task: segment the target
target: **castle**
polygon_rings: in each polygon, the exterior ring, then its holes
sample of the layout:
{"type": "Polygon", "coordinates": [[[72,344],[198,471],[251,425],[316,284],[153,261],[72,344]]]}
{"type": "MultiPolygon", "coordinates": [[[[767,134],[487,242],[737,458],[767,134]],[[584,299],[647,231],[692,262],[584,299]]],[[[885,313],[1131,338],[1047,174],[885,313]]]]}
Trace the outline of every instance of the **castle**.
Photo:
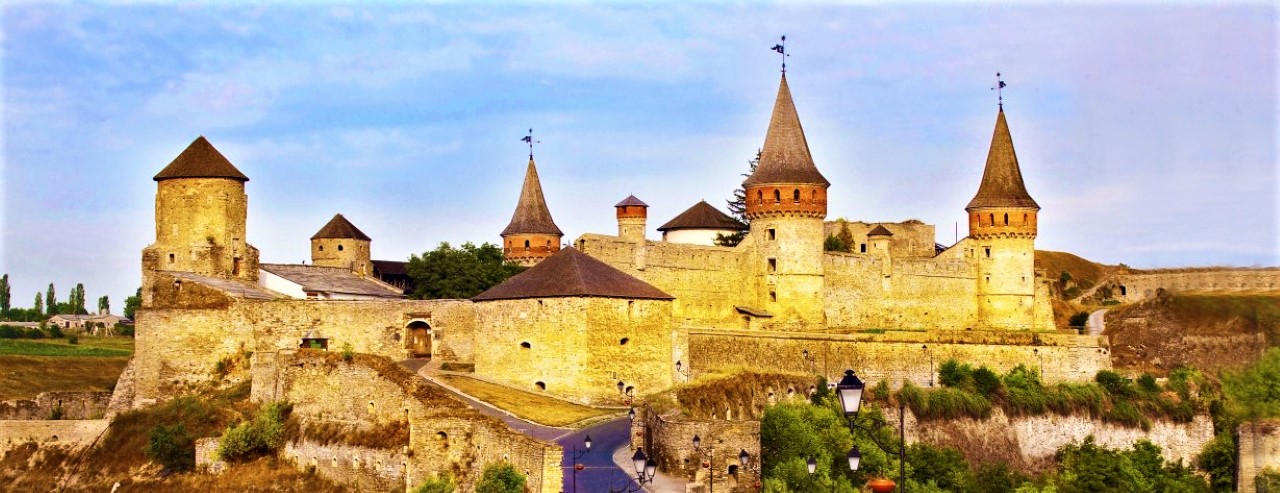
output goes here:
{"type": "MultiPolygon", "coordinates": [[[[127,372],[128,388],[120,393],[131,405],[145,405],[208,378],[220,358],[253,352],[254,398],[277,398],[302,384],[281,381],[298,348],[338,348],[400,360],[416,356],[472,364],[478,377],[591,404],[621,404],[634,397],[666,389],[693,373],[733,364],[828,375],[851,366],[872,382],[932,379],[934,354],[988,363],[999,369],[1021,364],[1039,366],[1049,380],[1090,378],[1097,369],[1109,367],[1104,338],[1055,333],[1047,282],[1032,267],[1039,207],[1025,189],[1003,108],[999,110],[981,185],[967,207],[970,235],[946,249],[935,248],[932,226],[917,223],[825,223],[830,184],[813,161],[785,75],[781,79],[757,169],[744,181],[749,232],[735,248],[707,244],[718,234],[742,229],[741,224],[702,202],[661,227],[664,241],[646,240],[647,205],[633,195],[616,204],[617,235],[583,234],[562,250],[562,234],[547,208],[532,155],[513,217],[501,236],[506,259],[533,267],[470,300],[409,300],[403,298],[403,264],[371,260],[371,239],[339,214],[312,236],[312,265],[263,264],[245,236],[248,178],[201,136],[156,176],[156,239],[142,254],[143,302],[137,318],[137,353],[127,372]],[[855,239],[853,253],[823,251],[825,237],[846,227],[855,239]]],[[[329,403],[357,416],[360,404],[329,403]]],[[[423,462],[413,477],[441,466],[423,462]]],[[[369,416],[385,412],[369,401],[369,416]]]]}

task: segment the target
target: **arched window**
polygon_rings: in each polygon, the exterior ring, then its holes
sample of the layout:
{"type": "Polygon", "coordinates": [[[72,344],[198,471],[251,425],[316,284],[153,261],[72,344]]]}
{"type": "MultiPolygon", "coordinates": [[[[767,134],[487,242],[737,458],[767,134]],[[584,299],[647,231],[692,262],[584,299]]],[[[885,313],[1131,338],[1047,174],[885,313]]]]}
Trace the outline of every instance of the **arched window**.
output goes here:
{"type": "Polygon", "coordinates": [[[812,190],[811,193],[811,202],[816,204],[817,202],[817,194],[816,190],[812,190]]]}
{"type": "Polygon", "coordinates": [[[550,240],[547,240],[546,243],[546,247],[549,251],[551,248],[552,244],[550,240]]]}
{"type": "Polygon", "coordinates": [[[780,190],[775,189],[774,192],[774,199],[775,203],[780,203],[780,190]]]}
{"type": "Polygon", "coordinates": [[[1004,225],[1007,226],[1009,225],[1009,220],[1008,215],[1006,212],[1004,215],[1004,225]]]}
{"type": "Polygon", "coordinates": [[[527,252],[530,248],[530,242],[529,240],[525,240],[524,243],[524,247],[527,252]]]}
{"type": "Polygon", "coordinates": [[[1023,223],[1024,225],[1028,223],[1028,214],[1024,214],[1023,219],[1023,223]]]}
{"type": "Polygon", "coordinates": [[[793,199],[794,203],[798,204],[800,201],[800,191],[796,188],[793,192],[793,199]]]}
{"type": "Polygon", "coordinates": [[[340,243],[337,247],[338,251],[343,251],[343,247],[340,243]]]}
{"type": "Polygon", "coordinates": [[[758,190],[758,203],[762,204],[763,202],[763,192],[762,190],[758,190]]]}
{"type": "Polygon", "coordinates": [[[994,218],[994,214],[989,214],[989,224],[990,226],[994,226],[995,225],[994,218]]]}

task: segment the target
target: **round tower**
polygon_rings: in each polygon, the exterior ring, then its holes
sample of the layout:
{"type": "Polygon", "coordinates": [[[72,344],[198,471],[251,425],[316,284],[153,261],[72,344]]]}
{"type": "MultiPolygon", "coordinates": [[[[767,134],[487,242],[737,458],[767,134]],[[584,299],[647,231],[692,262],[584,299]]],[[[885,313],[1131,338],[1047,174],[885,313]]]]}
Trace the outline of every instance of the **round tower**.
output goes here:
{"type": "Polygon", "coordinates": [[[341,214],[337,214],[311,238],[311,253],[312,263],[317,266],[347,268],[358,275],[365,276],[369,275],[371,270],[371,239],[356,227],[341,214]]]}
{"type": "Polygon", "coordinates": [[[144,284],[150,273],[162,271],[183,272],[213,277],[242,279],[256,282],[258,273],[258,250],[246,242],[247,197],[244,184],[249,180],[201,135],[153,178],[157,183],[155,218],[156,236],[155,242],[143,250],[144,284]]]}
{"type": "Polygon", "coordinates": [[[967,206],[970,236],[974,243],[973,253],[977,267],[978,324],[987,328],[1028,330],[1034,327],[1035,274],[1034,269],[1034,240],[1037,234],[1037,215],[1040,208],[1026,190],[1004,113],[1000,108],[982,181],[977,193],[967,206]]]}
{"type": "Polygon", "coordinates": [[[516,209],[509,224],[502,232],[504,256],[507,260],[526,266],[531,266],[560,250],[560,241],[563,235],[560,229],[555,225],[545,201],[534,161],[531,154],[529,160],[523,185],[516,209]]]}
{"type": "Polygon", "coordinates": [[[615,205],[618,225],[618,236],[624,240],[642,244],[645,240],[647,213],[648,205],[631,195],[622,201],[615,205]]]}
{"type": "Polygon", "coordinates": [[[768,130],[756,170],[744,181],[746,216],[751,220],[750,233],[756,254],[757,284],[761,305],[773,314],[776,324],[800,327],[824,323],[823,308],[823,222],[827,212],[827,190],[830,184],[814,165],[784,74],[781,80],[768,130]]]}

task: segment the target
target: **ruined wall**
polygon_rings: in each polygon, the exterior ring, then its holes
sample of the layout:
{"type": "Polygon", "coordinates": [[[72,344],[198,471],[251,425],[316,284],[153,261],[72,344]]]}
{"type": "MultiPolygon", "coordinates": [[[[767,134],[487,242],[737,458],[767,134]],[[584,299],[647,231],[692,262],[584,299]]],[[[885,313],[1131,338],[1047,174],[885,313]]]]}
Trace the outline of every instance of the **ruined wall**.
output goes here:
{"type": "Polygon", "coordinates": [[[934,256],[936,239],[935,226],[916,220],[909,220],[895,223],[889,222],[869,222],[836,220],[824,222],[824,236],[839,235],[842,227],[846,224],[855,241],[851,248],[853,253],[869,253],[871,246],[868,240],[867,233],[878,225],[882,225],[893,234],[890,244],[890,253],[897,258],[930,258],[934,256]],[[866,244],[866,251],[862,249],[866,244]]]}
{"type": "Polygon", "coordinates": [[[1111,292],[1115,298],[1124,302],[1132,302],[1155,296],[1157,290],[1162,289],[1171,292],[1239,292],[1280,291],[1280,269],[1194,269],[1118,274],[1113,281],[1119,286],[1111,292]]]}
{"type": "Polygon", "coordinates": [[[938,366],[947,359],[987,366],[997,372],[1006,372],[1018,364],[1044,369],[1043,380],[1049,383],[1064,381],[1092,381],[1099,370],[1111,368],[1106,337],[1061,334],[993,331],[933,331],[843,335],[814,333],[793,333],[785,334],[722,330],[695,329],[690,331],[690,362],[694,373],[736,366],[768,371],[825,375],[829,381],[836,381],[845,369],[853,369],[869,387],[886,378],[893,388],[905,380],[926,387],[936,376],[938,366]],[[811,357],[807,362],[802,355],[806,349],[811,357]]]}
{"type": "Polygon", "coordinates": [[[61,415],[60,419],[71,420],[100,419],[104,416],[112,396],[112,392],[46,392],[38,394],[34,399],[21,399],[0,402],[0,420],[39,420],[50,419],[56,412],[61,415]]]}
{"type": "MultiPolygon", "coordinates": [[[[458,478],[462,492],[472,489],[484,466],[505,460],[525,473],[531,492],[558,492],[563,479],[560,466],[562,452],[557,445],[536,440],[512,430],[499,420],[481,414],[444,390],[385,358],[357,354],[350,363],[333,353],[311,350],[267,355],[254,354],[252,397],[258,401],[285,400],[294,404],[293,415],[305,423],[314,420],[338,423],[367,429],[386,423],[403,420],[409,423],[409,437],[402,467],[405,472],[405,485],[415,486],[439,473],[452,473],[458,478]]],[[[391,475],[395,454],[378,457],[347,454],[352,470],[375,469],[374,475],[391,475]]],[[[368,471],[346,476],[353,480],[370,476],[368,471]]],[[[315,460],[322,461],[324,455],[318,454],[315,460]]]]}
{"type": "Polygon", "coordinates": [[[620,403],[617,382],[639,394],[669,388],[674,382],[675,345],[679,339],[671,320],[671,302],[666,300],[637,300],[571,297],[488,301],[476,303],[476,344],[487,349],[476,354],[475,374],[533,391],[544,391],[579,402],[620,403]]]}
{"type": "Polygon", "coordinates": [[[1263,469],[1268,468],[1274,471],[1280,471],[1280,420],[1264,420],[1244,423],[1238,427],[1236,436],[1237,446],[1237,491],[1244,493],[1254,493],[1258,491],[1256,484],[1256,478],[1263,469]]]}
{"type": "Polygon", "coordinates": [[[281,456],[292,461],[297,466],[302,469],[314,468],[316,473],[332,481],[342,484],[350,485],[360,491],[406,491],[405,474],[408,467],[408,458],[403,449],[390,450],[351,446],[342,444],[323,444],[305,440],[300,442],[291,442],[285,445],[281,451],[281,456]]]}
{"type": "Polygon", "coordinates": [[[73,450],[89,446],[106,431],[109,421],[105,419],[93,420],[22,420],[0,421],[0,456],[14,448],[28,442],[36,442],[42,445],[59,445],[68,447],[73,450]]]}

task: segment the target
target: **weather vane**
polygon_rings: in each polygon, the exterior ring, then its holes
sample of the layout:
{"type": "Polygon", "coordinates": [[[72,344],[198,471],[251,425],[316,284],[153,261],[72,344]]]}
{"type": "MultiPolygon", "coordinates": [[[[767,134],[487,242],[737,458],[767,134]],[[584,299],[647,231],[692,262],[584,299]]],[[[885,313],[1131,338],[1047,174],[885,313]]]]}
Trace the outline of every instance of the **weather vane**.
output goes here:
{"type": "Polygon", "coordinates": [[[533,143],[540,143],[540,141],[535,141],[532,136],[532,128],[530,128],[528,135],[524,136],[520,141],[527,143],[529,147],[529,157],[532,161],[533,157],[533,143]]]}
{"type": "Polygon", "coordinates": [[[1002,111],[1002,90],[1007,84],[1001,80],[1001,73],[997,71],[996,78],[997,84],[990,89],[992,90],[996,90],[998,94],[998,106],[1002,111]]]}
{"type": "Polygon", "coordinates": [[[784,34],[781,38],[781,43],[776,45],[770,49],[780,54],[782,58],[782,72],[785,76],[786,70],[786,59],[789,55],[785,51],[785,45],[786,37],[784,34]]]}

